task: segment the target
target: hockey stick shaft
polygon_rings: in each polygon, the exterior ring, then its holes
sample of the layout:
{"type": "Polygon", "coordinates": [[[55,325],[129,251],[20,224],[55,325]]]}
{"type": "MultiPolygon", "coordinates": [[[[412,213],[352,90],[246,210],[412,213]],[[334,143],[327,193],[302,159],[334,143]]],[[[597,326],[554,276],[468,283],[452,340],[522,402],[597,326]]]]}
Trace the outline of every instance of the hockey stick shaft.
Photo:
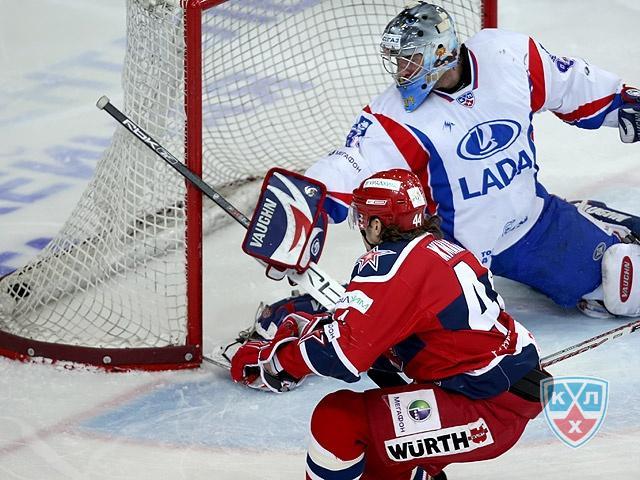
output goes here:
{"type": "MultiPolygon", "coordinates": [[[[102,96],[95,105],[100,109],[104,110],[156,154],[220,207],[246,229],[250,226],[250,220],[208,184],[199,176],[194,173],[143,129],[111,103],[107,96],[102,96]]],[[[341,284],[333,279],[313,263],[303,274],[292,271],[286,275],[310,294],[326,308],[331,309],[344,293],[344,289],[341,284]]]]}
{"type": "Polygon", "coordinates": [[[640,319],[629,323],[590,338],[584,341],[564,349],[542,358],[541,363],[542,368],[544,368],[592,349],[596,348],[604,343],[624,335],[636,332],[640,330],[640,319]]]}
{"type": "Polygon", "coordinates": [[[109,101],[108,97],[102,96],[96,103],[98,108],[104,110],[148,147],[157,155],[200,190],[204,194],[217,204],[239,223],[247,229],[250,222],[248,218],[244,215],[211,187],[200,177],[187,168],[183,163],[150,136],[145,130],[130,119],[109,101]]]}

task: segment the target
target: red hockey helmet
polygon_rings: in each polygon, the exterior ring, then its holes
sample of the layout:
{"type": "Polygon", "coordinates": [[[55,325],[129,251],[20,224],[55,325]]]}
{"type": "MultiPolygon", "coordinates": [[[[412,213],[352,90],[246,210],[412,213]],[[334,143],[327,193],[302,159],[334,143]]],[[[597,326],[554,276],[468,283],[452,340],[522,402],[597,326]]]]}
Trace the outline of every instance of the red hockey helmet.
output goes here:
{"type": "Polygon", "coordinates": [[[377,173],[362,182],[360,186],[354,190],[350,216],[350,224],[362,230],[366,228],[373,217],[378,217],[385,227],[395,225],[403,232],[412,230],[422,225],[425,217],[426,202],[423,188],[417,176],[408,170],[398,169],[393,169],[377,173]]]}

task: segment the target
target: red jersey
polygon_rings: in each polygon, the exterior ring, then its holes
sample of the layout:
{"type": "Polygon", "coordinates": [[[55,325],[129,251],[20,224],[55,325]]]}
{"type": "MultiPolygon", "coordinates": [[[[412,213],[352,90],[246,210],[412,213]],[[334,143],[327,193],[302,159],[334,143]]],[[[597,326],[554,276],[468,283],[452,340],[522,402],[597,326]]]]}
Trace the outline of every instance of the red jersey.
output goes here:
{"type": "Polygon", "coordinates": [[[487,398],[503,392],[539,363],[538,351],[532,335],[504,311],[503,301],[493,287],[490,272],[481,265],[472,253],[453,243],[426,234],[410,241],[387,242],[377,246],[360,257],[355,266],[345,294],[337,304],[332,319],[324,324],[320,321],[303,330],[300,340],[286,345],[277,354],[284,370],[299,378],[310,373],[355,381],[381,357],[417,382],[435,382],[444,388],[462,393],[472,398],[487,398]]]}

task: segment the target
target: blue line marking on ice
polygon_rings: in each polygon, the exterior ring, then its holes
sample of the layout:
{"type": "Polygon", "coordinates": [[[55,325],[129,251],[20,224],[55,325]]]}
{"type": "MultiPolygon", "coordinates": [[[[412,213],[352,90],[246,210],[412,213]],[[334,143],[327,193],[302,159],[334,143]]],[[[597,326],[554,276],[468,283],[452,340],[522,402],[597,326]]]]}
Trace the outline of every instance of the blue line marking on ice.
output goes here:
{"type": "Polygon", "coordinates": [[[257,0],[247,0],[242,2],[252,10],[248,11],[241,11],[226,8],[224,4],[217,8],[208,10],[204,14],[205,18],[210,17],[220,17],[238,20],[238,22],[227,22],[227,24],[235,26],[235,30],[231,28],[223,27],[205,21],[202,26],[203,32],[206,32],[209,41],[225,40],[232,40],[242,33],[242,29],[250,25],[269,25],[279,20],[280,17],[294,15],[313,7],[320,3],[320,0],[301,0],[285,5],[281,5],[271,1],[257,0]]]}
{"type": "Polygon", "coordinates": [[[310,90],[316,87],[313,82],[291,79],[274,75],[259,75],[235,72],[225,77],[208,83],[203,87],[207,93],[230,98],[222,103],[212,103],[203,107],[203,121],[206,126],[212,127],[221,119],[249,113],[262,106],[273,104],[292,95],[310,90]]]}
{"type": "Polygon", "coordinates": [[[32,161],[24,161],[19,164],[14,164],[17,168],[26,169],[43,173],[50,173],[56,175],[74,178],[78,178],[87,179],[91,178],[95,169],[95,163],[102,155],[102,151],[94,151],[83,148],[77,148],[58,145],[45,149],[46,155],[56,163],[53,165],[47,163],[32,161]],[[90,164],[84,163],[85,160],[93,161],[90,164]]]}
{"type": "Polygon", "coordinates": [[[9,155],[4,155],[7,171],[0,172],[0,201],[17,203],[21,205],[14,205],[0,206],[0,215],[6,215],[14,212],[23,206],[37,203],[74,186],[72,183],[64,183],[56,181],[56,177],[61,177],[76,181],[84,182],[93,176],[97,162],[110,142],[110,137],[101,137],[85,135],[69,139],[70,144],[62,144],[50,146],[41,151],[29,151],[23,147],[15,150],[9,155]],[[16,174],[16,170],[21,170],[41,175],[36,177],[32,176],[26,177],[16,174]]]}
{"type": "MultiPolygon", "coordinates": [[[[103,53],[95,50],[88,50],[70,58],[54,64],[49,67],[53,70],[61,70],[66,71],[72,68],[76,67],[84,69],[92,69],[119,74],[122,68],[122,64],[117,62],[112,62],[99,59],[103,53]]],[[[83,84],[86,85],[105,85],[104,82],[97,82],[93,81],[83,84]]]]}
{"type": "Polygon", "coordinates": [[[110,145],[111,141],[111,137],[102,137],[87,135],[82,135],[71,138],[70,141],[83,144],[96,146],[97,147],[105,148],[110,145]]]}
{"type": "Polygon", "coordinates": [[[18,255],[18,253],[16,252],[7,251],[5,252],[0,252],[0,263],[1,263],[10,259],[18,255]]]}

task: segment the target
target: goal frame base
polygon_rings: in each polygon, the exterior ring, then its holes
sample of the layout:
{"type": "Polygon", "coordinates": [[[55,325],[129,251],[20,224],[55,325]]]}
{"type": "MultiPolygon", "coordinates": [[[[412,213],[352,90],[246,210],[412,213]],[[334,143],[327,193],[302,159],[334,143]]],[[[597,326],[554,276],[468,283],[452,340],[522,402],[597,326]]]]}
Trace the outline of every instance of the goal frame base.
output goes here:
{"type": "Polygon", "coordinates": [[[200,366],[202,361],[202,351],[197,345],[156,347],[116,348],[90,347],[33,340],[0,331],[0,355],[16,360],[39,363],[52,363],[69,362],[77,364],[79,368],[90,366],[101,368],[110,371],[124,371],[135,370],[158,371],[196,368],[200,366]]]}

